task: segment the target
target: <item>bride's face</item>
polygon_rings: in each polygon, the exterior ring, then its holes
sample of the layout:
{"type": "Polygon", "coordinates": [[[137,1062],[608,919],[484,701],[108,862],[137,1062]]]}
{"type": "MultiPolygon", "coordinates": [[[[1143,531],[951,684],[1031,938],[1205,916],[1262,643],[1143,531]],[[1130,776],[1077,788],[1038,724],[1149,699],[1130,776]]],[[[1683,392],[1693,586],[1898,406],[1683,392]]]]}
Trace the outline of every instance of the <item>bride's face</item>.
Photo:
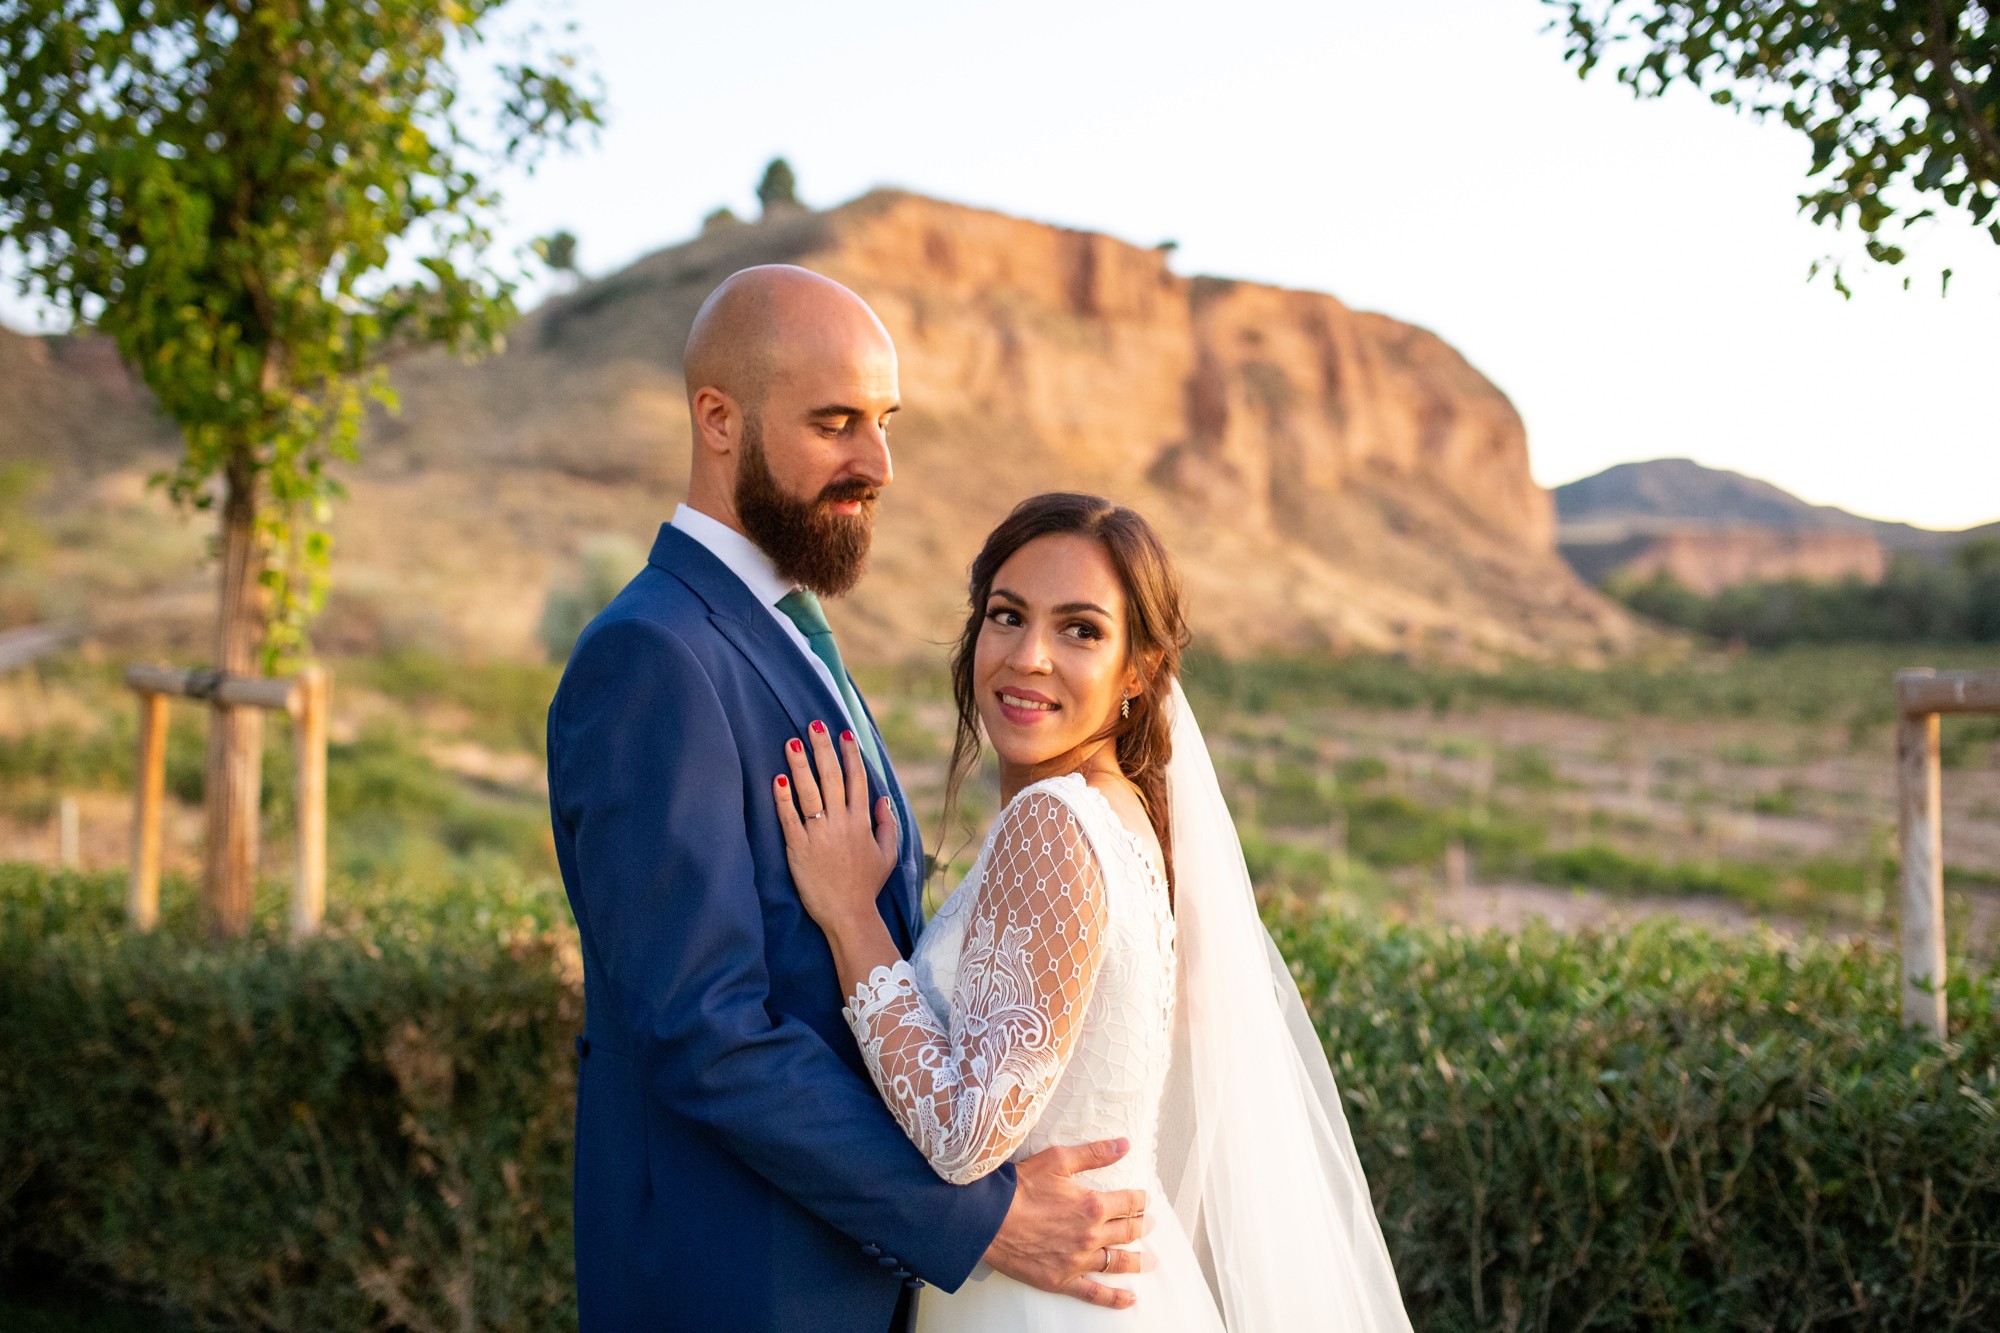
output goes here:
{"type": "Polygon", "coordinates": [[[995,574],[975,648],[973,676],[982,723],[1003,764],[1031,768],[1065,755],[1106,730],[1117,716],[1123,697],[1138,692],[1139,679],[1129,660],[1125,596],[1111,559],[1097,541],[1075,535],[1059,534],[1035,538],[1012,555],[995,574]]]}

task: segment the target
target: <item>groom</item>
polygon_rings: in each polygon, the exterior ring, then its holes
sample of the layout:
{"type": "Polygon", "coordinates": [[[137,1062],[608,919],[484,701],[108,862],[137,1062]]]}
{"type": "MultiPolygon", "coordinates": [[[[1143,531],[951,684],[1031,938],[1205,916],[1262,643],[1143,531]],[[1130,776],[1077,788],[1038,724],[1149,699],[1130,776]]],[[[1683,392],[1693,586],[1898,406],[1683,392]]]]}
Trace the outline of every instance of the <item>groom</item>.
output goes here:
{"type": "Polygon", "coordinates": [[[769,265],[733,274],[702,305],[684,353],[694,444],[688,500],[661,530],[646,566],[580,637],[549,714],[549,780],[556,852],[582,941],[587,1009],[579,1076],[575,1165],[575,1246],[582,1330],[820,1330],[867,1333],[909,1327],[915,1292],[926,1281],[954,1291],[980,1260],[1021,1281],[1111,1307],[1130,1304],[1130,1294],[1092,1281],[1104,1247],[1127,1237],[1100,1196],[1069,1177],[1118,1159],[1123,1142],[1050,1150],[961,1188],[940,1180],[878,1099],[845,1022],[831,952],[793,890],[770,788],[789,740],[822,725],[856,732],[874,796],[892,799],[903,849],[877,907],[906,955],[921,925],[923,859],[913,820],[872,720],[844,667],[817,597],[851,589],[867,556],[877,495],[892,479],[885,425],[898,404],[896,351],[874,313],[847,288],[802,269],[769,265]]]}

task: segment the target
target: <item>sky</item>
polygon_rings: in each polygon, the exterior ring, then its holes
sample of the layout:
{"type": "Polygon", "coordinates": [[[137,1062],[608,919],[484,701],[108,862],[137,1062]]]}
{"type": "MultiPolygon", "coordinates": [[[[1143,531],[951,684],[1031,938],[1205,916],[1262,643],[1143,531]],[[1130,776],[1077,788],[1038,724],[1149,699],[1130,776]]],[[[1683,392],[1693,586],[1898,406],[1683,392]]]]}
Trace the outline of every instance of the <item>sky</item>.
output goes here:
{"type": "MultiPolygon", "coordinates": [[[[1149,244],[1177,240],[1174,268],[1319,290],[1437,331],[1511,396],[1526,421],[1536,479],[1553,486],[1625,461],[1676,455],[1761,476],[1812,501],[1940,528],[2000,519],[2000,415],[1991,407],[2000,359],[2000,248],[1959,219],[1918,234],[1900,270],[1869,266],[1854,234],[1813,226],[1796,212],[1810,153],[1802,135],[1718,108],[1696,93],[1640,102],[1603,72],[1580,82],[1538,0],[1234,0],[1231,5],[1081,0],[662,3],[639,0],[517,0],[547,20],[571,19],[608,96],[609,126],[591,147],[502,181],[509,244],[564,227],[578,234],[581,267],[599,275],[690,235],[717,205],[755,216],[754,186],[769,157],[789,159],[806,203],[824,208],[885,184],[1149,244]],[[1806,274],[1826,255],[1850,256],[1851,301],[1806,274]],[[1949,297],[1937,294],[1938,267],[1956,270],[1949,297]]],[[[10,298],[0,315],[20,327],[34,314],[10,298]]]]}

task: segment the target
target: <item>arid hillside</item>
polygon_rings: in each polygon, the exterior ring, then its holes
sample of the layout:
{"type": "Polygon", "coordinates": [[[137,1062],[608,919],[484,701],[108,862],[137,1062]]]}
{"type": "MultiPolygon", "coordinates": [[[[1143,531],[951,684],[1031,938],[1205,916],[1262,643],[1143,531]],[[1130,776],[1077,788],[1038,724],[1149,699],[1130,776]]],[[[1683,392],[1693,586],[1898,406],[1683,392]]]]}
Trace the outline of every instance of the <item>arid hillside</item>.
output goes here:
{"type": "Polygon", "coordinates": [[[1579,575],[1596,584],[1642,581],[1665,574],[1684,587],[1706,597],[1745,583],[1802,580],[1831,583],[1852,577],[1872,584],[1882,581],[1888,558],[1872,532],[1863,530],[1756,527],[1752,526],[1687,527],[1640,533],[1595,543],[1572,539],[1572,525],[1565,525],[1562,550],[1579,575]]]}
{"type": "MultiPolygon", "coordinates": [[[[1198,634],[1222,651],[1359,647],[1471,660],[1508,655],[1595,660],[1630,646],[1637,632],[1621,611],[1582,585],[1555,553],[1553,504],[1530,477],[1524,426],[1505,396],[1434,334],[1317,294],[1171,273],[1162,251],[896,192],[876,192],[838,209],[722,226],[546,304],[523,321],[504,354],[473,366],[425,353],[393,367],[403,411],[375,420],[336,521],[337,590],[321,635],[334,648],[409,642],[509,656],[531,656],[547,590],[574,578],[583,546],[609,534],[643,545],[681,494],[688,446],[678,359],[695,308],[721,277],[750,263],[795,261],[846,282],[874,304],[900,348],[904,410],[895,427],[897,482],[884,498],[873,571],[835,618],[852,655],[883,661],[946,638],[960,609],[962,571],[980,536],[1019,498],[1045,488],[1092,488],[1140,507],[1158,522],[1186,568],[1198,634]]],[[[132,504],[159,436],[120,449],[92,442],[87,479],[65,463],[62,508],[132,504]]],[[[47,419],[79,408],[46,408],[34,444],[0,443],[0,457],[64,452],[73,433],[47,419]]],[[[154,561],[156,602],[187,608],[195,580],[154,561]]],[[[105,371],[73,348],[38,368],[98,376],[105,371]]],[[[27,354],[12,338],[0,371],[27,354]]]]}

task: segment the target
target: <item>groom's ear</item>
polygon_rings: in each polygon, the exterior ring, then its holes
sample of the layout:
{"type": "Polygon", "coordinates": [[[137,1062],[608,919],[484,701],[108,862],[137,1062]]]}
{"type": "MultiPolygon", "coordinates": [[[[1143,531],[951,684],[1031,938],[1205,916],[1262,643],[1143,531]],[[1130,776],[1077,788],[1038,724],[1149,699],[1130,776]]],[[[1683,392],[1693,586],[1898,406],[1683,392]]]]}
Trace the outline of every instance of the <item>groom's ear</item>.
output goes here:
{"type": "Polygon", "coordinates": [[[704,386],[694,392],[690,401],[690,414],[696,450],[710,454],[724,456],[734,453],[741,438],[743,416],[740,406],[732,396],[714,386],[704,386]]]}

